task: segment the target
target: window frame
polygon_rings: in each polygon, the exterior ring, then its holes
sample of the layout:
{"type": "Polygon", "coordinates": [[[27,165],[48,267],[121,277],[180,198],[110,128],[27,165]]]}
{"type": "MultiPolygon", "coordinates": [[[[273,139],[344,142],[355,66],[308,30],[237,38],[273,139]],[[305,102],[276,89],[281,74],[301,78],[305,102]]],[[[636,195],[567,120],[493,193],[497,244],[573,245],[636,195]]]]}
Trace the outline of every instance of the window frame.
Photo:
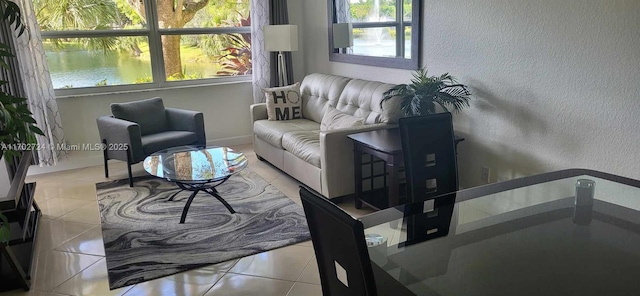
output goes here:
{"type": "MultiPolygon", "coordinates": [[[[411,20],[404,20],[404,16],[391,23],[402,22],[403,27],[411,27],[411,57],[409,58],[372,56],[349,54],[342,53],[340,50],[333,47],[333,32],[332,27],[337,21],[335,14],[336,10],[335,0],[327,0],[328,41],[329,61],[372,66],[381,67],[414,70],[420,68],[422,40],[421,34],[422,18],[421,14],[422,10],[423,1],[419,0],[411,0],[411,20]]],[[[354,29],[357,28],[364,22],[351,22],[354,29]]],[[[402,0],[396,0],[396,7],[401,3],[402,0]]],[[[396,8],[396,14],[398,14],[398,9],[396,8]]]]}
{"type": "Polygon", "coordinates": [[[146,28],[140,29],[105,30],[73,30],[51,31],[41,31],[41,39],[66,38],[89,38],[112,37],[144,37],[148,38],[151,69],[153,82],[147,83],[66,88],[54,89],[56,97],[68,97],[87,94],[106,94],[122,92],[130,92],[187,87],[214,85],[252,81],[252,75],[231,76],[185,80],[167,81],[165,72],[163,52],[161,38],[166,35],[211,35],[245,33],[251,33],[251,26],[235,27],[189,28],[173,28],[163,29],[159,27],[156,0],[142,0],[145,2],[146,28]]]}
{"type": "MultiPolygon", "coordinates": [[[[396,21],[372,22],[352,22],[352,29],[389,28],[394,28],[396,31],[396,36],[395,40],[396,44],[396,53],[395,57],[390,58],[400,58],[411,59],[405,56],[405,43],[406,39],[404,35],[405,30],[407,27],[411,28],[412,24],[412,20],[404,21],[404,6],[402,0],[397,0],[395,4],[396,15],[395,16],[396,21]]],[[[413,20],[413,14],[412,17],[413,20]]]]}

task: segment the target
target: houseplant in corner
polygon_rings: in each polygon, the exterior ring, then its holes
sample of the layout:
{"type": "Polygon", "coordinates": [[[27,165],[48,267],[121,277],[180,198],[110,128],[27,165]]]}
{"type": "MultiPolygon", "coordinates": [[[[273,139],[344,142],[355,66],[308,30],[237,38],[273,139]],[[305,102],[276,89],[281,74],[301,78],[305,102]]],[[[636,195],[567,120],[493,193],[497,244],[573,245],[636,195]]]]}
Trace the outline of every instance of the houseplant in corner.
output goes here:
{"type": "Polygon", "coordinates": [[[471,93],[465,85],[457,83],[454,77],[446,73],[439,76],[429,76],[425,68],[414,71],[410,84],[402,84],[395,86],[384,93],[384,96],[380,104],[381,108],[383,102],[391,98],[396,96],[400,97],[400,105],[405,117],[416,116],[436,113],[436,106],[439,105],[445,110],[449,110],[450,107],[457,112],[468,106],[471,93]]]}
{"type": "MultiPolygon", "coordinates": [[[[14,156],[18,156],[24,148],[25,144],[37,142],[34,134],[44,135],[39,128],[35,126],[36,122],[29,110],[26,98],[17,97],[8,92],[4,89],[0,89],[0,161],[4,161],[3,156],[10,161],[14,156]]],[[[2,21],[8,21],[9,26],[13,25],[13,29],[18,32],[18,36],[22,35],[26,29],[21,19],[21,13],[17,4],[7,0],[0,0],[0,14],[2,17],[2,21]]],[[[5,59],[14,57],[8,45],[0,43],[0,67],[8,69],[9,65],[5,59]]],[[[9,226],[6,217],[0,213],[0,243],[6,243],[9,238],[9,226]]],[[[10,82],[0,79],[0,85],[5,85],[10,82]]]]}

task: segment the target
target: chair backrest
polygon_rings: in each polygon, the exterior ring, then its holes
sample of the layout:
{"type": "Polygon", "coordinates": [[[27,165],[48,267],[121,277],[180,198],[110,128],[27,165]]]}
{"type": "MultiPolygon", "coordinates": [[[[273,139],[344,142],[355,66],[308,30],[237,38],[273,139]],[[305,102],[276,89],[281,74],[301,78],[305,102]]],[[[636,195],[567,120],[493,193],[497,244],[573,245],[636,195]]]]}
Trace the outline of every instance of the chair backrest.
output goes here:
{"type": "Polygon", "coordinates": [[[300,195],[313,242],[321,280],[323,295],[328,296],[368,296],[377,295],[373,273],[364,235],[364,230],[362,222],[355,219],[324,197],[312,191],[301,186],[300,195]]]}
{"type": "Polygon", "coordinates": [[[152,98],[143,100],[121,103],[112,103],[111,108],[112,114],[116,118],[138,123],[141,131],[141,135],[147,135],[165,131],[168,129],[168,122],[163,102],[161,98],[152,98]]]}
{"type": "Polygon", "coordinates": [[[458,178],[454,137],[451,112],[422,116],[402,118],[399,121],[407,184],[407,192],[408,202],[420,201],[458,190],[458,178]]]}

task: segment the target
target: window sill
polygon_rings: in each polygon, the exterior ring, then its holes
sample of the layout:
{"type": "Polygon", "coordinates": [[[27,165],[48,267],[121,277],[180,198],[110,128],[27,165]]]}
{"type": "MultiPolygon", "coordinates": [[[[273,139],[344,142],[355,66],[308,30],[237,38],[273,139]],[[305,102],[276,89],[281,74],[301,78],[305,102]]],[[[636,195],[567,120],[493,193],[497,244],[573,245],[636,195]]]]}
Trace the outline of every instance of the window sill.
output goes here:
{"type": "Polygon", "coordinates": [[[251,76],[246,79],[240,79],[231,81],[217,82],[207,82],[196,84],[186,84],[163,86],[150,86],[146,88],[125,89],[109,90],[103,90],[99,87],[91,88],[92,92],[82,92],[71,94],[58,94],[59,90],[56,90],[56,99],[76,98],[122,94],[137,93],[179,89],[195,88],[216,86],[233,85],[238,84],[251,83],[252,81],[251,76]]]}

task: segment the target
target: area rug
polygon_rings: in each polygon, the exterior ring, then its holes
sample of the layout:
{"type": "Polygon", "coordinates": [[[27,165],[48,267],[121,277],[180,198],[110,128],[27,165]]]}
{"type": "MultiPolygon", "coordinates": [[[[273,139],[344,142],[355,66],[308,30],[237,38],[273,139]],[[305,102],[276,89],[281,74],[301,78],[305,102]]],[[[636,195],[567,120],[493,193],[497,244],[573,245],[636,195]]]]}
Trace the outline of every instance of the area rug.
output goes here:
{"type": "Polygon", "coordinates": [[[110,288],[114,289],[185,271],[250,255],[309,240],[310,236],[302,208],[251,170],[245,169],[217,188],[221,195],[238,213],[232,214],[218,201],[206,193],[198,193],[191,206],[184,224],[179,224],[180,215],[191,192],[185,191],[179,193],[173,201],[168,201],[169,197],[178,190],[175,184],[151,176],[134,179],[136,187],[129,187],[126,179],[96,184],[110,288]]]}

